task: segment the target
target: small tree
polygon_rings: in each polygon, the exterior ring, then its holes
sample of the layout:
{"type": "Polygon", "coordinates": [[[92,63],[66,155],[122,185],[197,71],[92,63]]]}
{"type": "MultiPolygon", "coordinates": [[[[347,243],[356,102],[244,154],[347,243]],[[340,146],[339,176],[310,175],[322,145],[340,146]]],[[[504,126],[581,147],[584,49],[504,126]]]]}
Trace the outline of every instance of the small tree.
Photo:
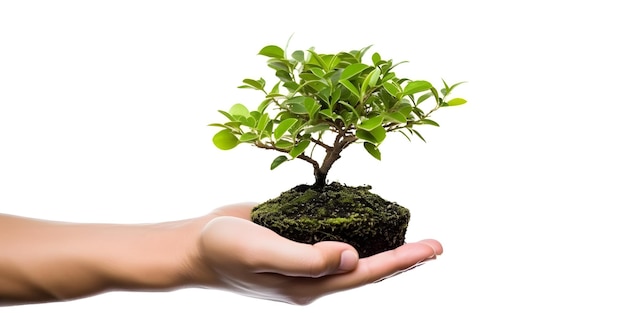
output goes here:
{"type": "Polygon", "coordinates": [[[269,88],[263,78],[243,80],[244,85],[238,87],[259,90],[265,97],[254,111],[241,104],[234,104],[228,112],[219,110],[229,121],[209,125],[224,128],[213,136],[213,143],[219,148],[225,150],[231,149],[242,143],[248,143],[260,148],[277,151],[282,154],[273,160],[270,168],[274,169],[286,161],[300,158],[313,166],[316,187],[325,186],[327,175],[332,166],[341,156],[343,150],[355,143],[361,143],[365,150],[374,158],[381,160],[380,146],[389,132],[399,132],[409,140],[411,136],[424,137],[414,128],[419,125],[440,126],[429,117],[439,108],[465,104],[466,100],[459,98],[448,99],[449,94],[461,83],[450,85],[443,81],[444,88],[437,90],[430,82],[397,77],[393,69],[400,63],[394,64],[391,59],[383,60],[378,52],[371,55],[371,64],[362,62],[364,55],[371,46],[358,50],[333,54],[320,54],[311,49],[306,51],[296,50],[289,58],[283,49],[272,44],[261,49],[259,54],[268,57],[267,65],[274,70],[279,81],[269,88]],[[425,111],[421,106],[429,99],[434,99],[433,104],[425,111]],[[321,158],[313,154],[317,146],[325,152],[321,158]]]}

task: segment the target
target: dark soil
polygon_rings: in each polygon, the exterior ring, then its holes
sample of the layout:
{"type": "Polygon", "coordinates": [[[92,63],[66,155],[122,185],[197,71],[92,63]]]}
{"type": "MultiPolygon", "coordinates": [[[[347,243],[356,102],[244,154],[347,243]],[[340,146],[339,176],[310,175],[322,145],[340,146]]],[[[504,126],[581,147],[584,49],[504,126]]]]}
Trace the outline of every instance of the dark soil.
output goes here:
{"type": "Polygon", "coordinates": [[[278,197],[261,204],[254,208],[251,216],[253,222],[271,229],[284,237],[299,242],[311,244],[328,240],[345,242],[355,247],[359,253],[360,257],[366,257],[401,246],[405,241],[405,236],[410,216],[409,210],[395,203],[390,202],[371,192],[369,186],[355,187],[346,186],[336,182],[324,186],[320,188],[307,185],[299,185],[283,193],[278,197]]]}

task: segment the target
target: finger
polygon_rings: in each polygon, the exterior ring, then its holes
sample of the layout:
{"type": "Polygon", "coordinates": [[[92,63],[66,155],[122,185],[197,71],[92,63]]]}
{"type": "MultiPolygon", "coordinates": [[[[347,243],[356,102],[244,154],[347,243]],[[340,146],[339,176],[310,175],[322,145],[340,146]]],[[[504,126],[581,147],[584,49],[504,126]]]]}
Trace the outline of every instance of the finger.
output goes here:
{"type": "Polygon", "coordinates": [[[223,206],[216,209],[211,212],[211,215],[216,216],[229,216],[241,218],[248,220],[250,220],[250,216],[252,209],[259,203],[251,202],[243,202],[245,203],[240,203],[223,206]]]}
{"type": "Polygon", "coordinates": [[[436,240],[432,239],[425,239],[414,243],[406,244],[409,245],[414,245],[418,244],[422,245],[426,245],[432,248],[434,255],[430,258],[436,258],[436,256],[443,254],[443,248],[440,242],[436,240]]]}
{"type": "Polygon", "coordinates": [[[431,239],[427,239],[418,242],[406,244],[396,249],[379,254],[363,260],[363,265],[366,270],[365,283],[371,283],[409,269],[427,260],[434,259],[439,255],[443,253],[443,249],[441,245],[438,241],[431,239]]]}
{"type": "Polygon", "coordinates": [[[318,277],[331,274],[347,272],[354,269],[358,263],[358,255],[355,249],[348,244],[337,242],[322,242],[314,245],[304,244],[289,240],[264,227],[242,219],[222,216],[211,221],[205,229],[205,245],[210,249],[218,249],[214,255],[221,255],[224,262],[224,256],[228,256],[229,262],[238,262],[250,271],[257,273],[275,273],[289,276],[306,277],[318,277]]]}
{"type": "Polygon", "coordinates": [[[436,256],[443,253],[443,249],[439,241],[428,239],[417,242],[405,244],[398,248],[371,256],[360,260],[355,270],[345,274],[327,277],[323,283],[323,289],[328,293],[355,288],[361,286],[384,279],[406,270],[423,261],[436,258],[436,256]]]}

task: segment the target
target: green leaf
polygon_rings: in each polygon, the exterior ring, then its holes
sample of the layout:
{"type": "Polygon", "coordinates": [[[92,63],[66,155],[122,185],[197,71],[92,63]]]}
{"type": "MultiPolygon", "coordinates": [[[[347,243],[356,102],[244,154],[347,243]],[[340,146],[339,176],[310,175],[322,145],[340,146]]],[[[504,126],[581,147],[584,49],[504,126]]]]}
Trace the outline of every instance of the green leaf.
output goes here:
{"type": "Polygon", "coordinates": [[[277,61],[279,60],[271,62],[273,61],[268,62],[268,66],[276,71],[282,71],[289,72],[290,70],[289,66],[282,61],[277,61]]]}
{"type": "Polygon", "coordinates": [[[351,51],[351,52],[357,59],[360,63],[362,57],[372,46],[373,45],[368,45],[370,46],[365,47],[358,51],[351,51]]]}
{"type": "Polygon", "coordinates": [[[465,104],[467,101],[465,99],[461,98],[455,98],[448,101],[447,102],[447,106],[455,106],[465,104]]]}
{"type": "Polygon", "coordinates": [[[356,137],[367,142],[376,143],[376,138],[369,132],[365,130],[361,129],[357,129],[356,134],[355,132],[356,137]]]}
{"type": "Polygon", "coordinates": [[[403,91],[404,94],[408,95],[426,91],[432,88],[432,84],[426,81],[412,81],[407,84],[403,91]]]}
{"type": "MultiPolygon", "coordinates": [[[[353,106],[346,102],[342,101],[340,101],[340,105],[341,104],[350,110],[356,117],[360,116],[360,115],[353,106]]],[[[348,120],[347,118],[346,120],[348,120]]]]}
{"type": "Polygon", "coordinates": [[[360,63],[360,61],[352,54],[345,52],[340,52],[336,55],[341,59],[342,62],[350,64],[356,63],[360,63]]]}
{"type": "Polygon", "coordinates": [[[213,136],[213,142],[216,147],[222,150],[229,150],[235,147],[239,144],[239,141],[235,135],[228,129],[225,129],[220,131],[213,136]]]}
{"type": "Polygon", "coordinates": [[[447,95],[450,89],[450,88],[443,78],[442,81],[444,85],[445,89],[444,87],[441,91],[444,96],[447,95]]]}
{"type": "Polygon", "coordinates": [[[233,121],[231,122],[227,122],[223,124],[228,128],[232,130],[240,130],[240,126],[243,124],[239,121],[233,121]]]}
{"type": "Polygon", "coordinates": [[[317,103],[314,99],[310,97],[306,97],[303,104],[309,115],[310,119],[313,119],[315,115],[321,107],[321,105],[317,103]]]}
{"type": "Polygon", "coordinates": [[[389,73],[388,73],[383,76],[382,81],[382,82],[386,82],[390,80],[391,80],[396,77],[396,74],[393,72],[389,73]]]}
{"type": "Polygon", "coordinates": [[[281,59],[284,58],[284,50],[281,48],[277,46],[273,45],[268,45],[260,50],[259,55],[263,55],[268,57],[279,58],[281,59]]]}
{"type": "MultiPolygon", "coordinates": [[[[339,118],[343,123],[345,128],[352,128],[354,123],[355,125],[358,120],[358,116],[360,115],[354,113],[354,111],[352,111],[342,110],[340,114],[340,118],[339,118]]],[[[353,110],[355,109],[350,106],[351,109],[353,110]]]]}
{"type": "Polygon", "coordinates": [[[286,132],[297,122],[297,118],[287,118],[279,123],[274,132],[274,139],[279,140],[284,134],[286,132]]]}
{"type": "Polygon", "coordinates": [[[416,130],[415,133],[423,142],[426,142],[425,138],[418,132],[416,130]]]}
{"type": "Polygon", "coordinates": [[[383,141],[386,137],[386,130],[381,126],[380,126],[376,128],[370,131],[370,132],[374,137],[376,139],[376,143],[379,144],[383,142],[383,141]]]}
{"type": "Polygon", "coordinates": [[[331,127],[327,124],[318,124],[311,127],[305,128],[304,133],[304,134],[319,133],[323,132],[329,129],[331,127]]]}
{"type": "Polygon", "coordinates": [[[236,104],[232,106],[229,111],[230,115],[235,116],[241,116],[246,117],[246,118],[250,116],[250,113],[246,106],[245,106],[242,104],[236,104]]]}
{"type": "Polygon", "coordinates": [[[368,119],[364,121],[356,127],[360,129],[366,130],[367,131],[371,131],[378,127],[382,125],[383,120],[383,116],[376,116],[376,117],[368,119]]]}
{"type": "Polygon", "coordinates": [[[249,132],[242,134],[239,139],[240,142],[244,142],[255,141],[258,137],[258,135],[254,133],[250,132],[249,132]]]}
{"type": "Polygon", "coordinates": [[[380,54],[376,52],[372,56],[372,61],[374,65],[379,65],[377,64],[381,61],[381,57],[380,54]]]}
{"type": "Polygon", "coordinates": [[[256,90],[258,89],[249,85],[241,85],[236,88],[245,89],[252,89],[256,90]]]}
{"type": "Polygon", "coordinates": [[[384,83],[383,84],[383,88],[390,94],[395,97],[400,91],[400,87],[396,84],[391,82],[386,82],[384,83]]]}
{"type": "Polygon", "coordinates": [[[339,118],[339,115],[331,111],[331,109],[327,108],[329,109],[324,109],[319,111],[319,113],[323,115],[323,116],[328,118],[332,121],[337,120],[335,119],[339,118]]]}
{"type": "Polygon", "coordinates": [[[381,126],[380,126],[370,131],[367,131],[363,129],[357,129],[356,134],[357,138],[370,142],[374,144],[380,144],[386,137],[386,130],[381,126]]]}
{"type": "Polygon", "coordinates": [[[251,127],[252,127],[256,126],[257,122],[256,121],[260,118],[262,114],[258,111],[251,111],[250,114],[250,118],[252,118],[253,123],[251,127]]]}
{"type": "Polygon", "coordinates": [[[417,136],[424,142],[426,142],[425,138],[417,131],[415,129],[409,128],[408,129],[412,135],[416,135],[417,136]]]}
{"type": "Polygon", "coordinates": [[[247,124],[248,117],[247,119],[245,116],[239,115],[234,115],[235,121],[239,122],[246,126],[252,127],[255,125],[253,124],[251,125],[247,124]]]}
{"type": "Polygon", "coordinates": [[[317,77],[323,79],[325,75],[324,71],[322,69],[314,67],[309,70],[317,77]]]}
{"type": "Polygon", "coordinates": [[[265,113],[261,115],[256,126],[256,130],[257,129],[259,133],[262,133],[264,131],[268,124],[270,119],[268,114],[266,113],[265,113]]]}
{"type": "Polygon", "coordinates": [[[336,88],[333,92],[331,96],[331,102],[330,109],[332,110],[334,109],[334,105],[338,102],[341,97],[342,92],[341,88],[336,88]]]}
{"type": "Polygon", "coordinates": [[[374,87],[377,82],[380,75],[380,71],[377,67],[376,69],[370,72],[366,77],[362,83],[359,97],[360,99],[364,99],[365,95],[369,86],[374,87]]]}
{"type": "Polygon", "coordinates": [[[305,97],[301,96],[297,96],[283,102],[283,104],[288,106],[290,112],[294,113],[295,114],[308,114],[308,112],[304,104],[305,100],[305,97]]]}
{"type": "Polygon", "coordinates": [[[397,111],[398,112],[404,115],[407,119],[410,118],[412,110],[412,108],[409,104],[403,103],[398,106],[397,111]]]}
{"type": "Polygon", "coordinates": [[[307,114],[308,112],[306,108],[303,103],[293,103],[290,108],[290,112],[291,112],[295,114],[307,114]]]}
{"type": "Polygon", "coordinates": [[[302,73],[298,76],[302,79],[306,81],[319,81],[320,79],[319,77],[312,73],[302,73]]]}
{"type": "Polygon", "coordinates": [[[283,86],[289,90],[290,92],[294,92],[301,86],[296,83],[292,81],[287,81],[289,82],[284,82],[283,86]]]}
{"type": "Polygon", "coordinates": [[[322,105],[330,105],[330,87],[325,87],[325,88],[321,90],[317,93],[317,97],[319,98],[319,101],[315,101],[318,102],[322,105]]]}
{"type": "Polygon", "coordinates": [[[256,119],[252,116],[246,117],[239,115],[235,115],[236,121],[240,123],[240,125],[243,125],[252,128],[254,128],[256,124],[256,119]]]}
{"type": "Polygon", "coordinates": [[[323,115],[323,116],[328,118],[332,120],[333,118],[334,120],[334,114],[330,108],[326,108],[319,111],[319,113],[323,115]]]}
{"type": "Polygon", "coordinates": [[[296,50],[298,51],[294,51],[292,54],[293,59],[301,63],[304,63],[305,61],[304,52],[300,50],[296,50]]]}
{"type": "Polygon", "coordinates": [[[274,124],[272,119],[270,117],[269,123],[268,121],[267,125],[262,133],[260,134],[262,138],[267,137],[271,137],[271,135],[273,131],[274,124]]]}
{"type": "Polygon", "coordinates": [[[309,64],[313,64],[318,65],[327,71],[329,70],[327,65],[326,63],[320,55],[316,53],[313,49],[309,49],[309,54],[310,52],[312,57],[309,61],[309,64]]]}
{"type": "Polygon", "coordinates": [[[405,115],[399,112],[393,112],[386,115],[385,114],[385,119],[397,123],[406,123],[407,121],[405,115]]]}
{"type": "Polygon", "coordinates": [[[337,67],[337,65],[341,62],[341,58],[337,55],[333,55],[331,56],[333,57],[329,58],[327,66],[328,66],[328,71],[330,71],[337,67]]]}
{"type": "MultiPolygon", "coordinates": [[[[257,109],[258,112],[263,113],[265,110],[273,100],[272,98],[268,98],[264,100],[263,100],[259,105],[257,109]]],[[[275,95],[278,96],[283,96],[281,95],[275,95]]]]}
{"type": "Polygon", "coordinates": [[[307,148],[310,143],[310,140],[305,140],[301,141],[294,146],[289,153],[292,158],[296,158],[297,157],[307,148]]]}
{"type": "Polygon", "coordinates": [[[380,161],[381,159],[381,154],[377,146],[369,142],[364,142],[364,147],[370,155],[380,161]]]}
{"type": "Polygon", "coordinates": [[[356,75],[360,73],[369,67],[368,65],[360,63],[355,63],[357,64],[352,64],[346,67],[343,71],[341,75],[340,80],[347,80],[356,75]]]}
{"type": "Polygon", "coordinates": [[[359,91],[350,81],[346,80],[340,80],[339,82],[343,85],[353,94],[357,97],[359,98],[361,97],[359,91]]]}
{"type": "Polygon", "coordinates": [[[439,104],[441,100],[441,97],[440,99],[439,94],[436,88],[435,89],[434,87],[430,89],[433,96],[437,102],[437,104],[439,104]]]}
{"type": "Polygon", "coordinates": [[[286,161],[290,160],[286,157],[287,156],[282,155],[277,157],[272,161],[270,168],[272,170],[273,170],[286,161]]]}
{"type": "Polygon", "coordinates": [[[418,124],[423,124],[430,125],[434,126],[439,127],[440,125],[434,121],[429,119],[422,119],[418,121],[418,124]]]}
{"type": "Polygon", "coordinates": [[[290,73],[288,71],[278,70],[275,74],[281,81],[286,82],[292,82],[293,80],[290,73]]]}
{"type": "Polygon", "coordinates": [[[236,121],[236,119],[229,113],[222,110],[218,110],[219,114],[220,113],[229,119],[229,121],[236,121]]]}
{"type": "Polygon", "coordinates": [[[272,89],[270,93],[273,94],[280,94],[279,92],[280,82],[279,82],[275,84],[272,89]]]}
{"type": "Polygon", "coordinates": [[[411,141],[411,140],[409,136],[402,130],[401,129],[397,131],[400,132],[410,143],[411,141]]]}
{"type": "Polygon", "coordinates": [[[416,105],[421,103],[426,100],[432,96],[432,93],[427,93],[422,95],[418,98],[418,99],[416,103],[416,105]]]}
{"type": "Polygon", "coordinates": [[[280,139],[282,140],[278,140],[275,144],[275,147],[281,149],[286,150],[290,150],[294,145],[294,143],[290,141],[284,140],[280,139]]]}
{"type": "Polygon", "coordinates": [[[264,89],[265,81],[262,79],[258,80],[248,79],[244,79],[243,82],[248,85],[239,86],[239,88],[247,88],[252,87],[253,89],[262,90],[264,89]]]}
{"type": "Polygon", "coordinates": [[[456,83],[449,87],[447,93],[448,91],[448,94],[452,92],[456,87],[462,84],[467,83],[465,82],[458,82],[460,83],[456,83]]]}
{"type": "Polygon", "coordinates": [[[375,68],[368,76],[368,83],[367,85],[371,87],[374,87],[378,81],[378,80],[380,77],[381,72],[379,68],[375,68]]]}

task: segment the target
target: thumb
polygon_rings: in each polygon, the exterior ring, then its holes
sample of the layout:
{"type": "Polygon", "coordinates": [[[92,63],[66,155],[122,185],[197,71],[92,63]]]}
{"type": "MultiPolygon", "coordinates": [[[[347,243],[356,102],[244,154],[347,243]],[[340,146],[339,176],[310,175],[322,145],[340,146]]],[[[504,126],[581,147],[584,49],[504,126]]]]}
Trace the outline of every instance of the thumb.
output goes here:
{"type": "Polygon", "coordinates": [[[319,277],[333,274],[349,272],[355,269],[359,260],[356,250],[350,245],[345,243],[332,241],[319,242],[313,245],[295,242],[279,235],[269,229],[240,218],[222,216],[214,219],[208,223],[203,231],[202,242],[205,249],[206,257],[214,263],[232,267],[237,264],[245,267],[247,271],[258,273],[273,273],[298,277],[319,277]]]}
{"type": "Polygon", "coordinates": [[[256,265],[262,265],[258,268],[265,268],[261,272],[270,272],[290,276],[315,278],[329,275],[349,272],[355,269],[359,261],[358,253],[353,247],[346,243],[331,241],[320,242],[313,245],[294,242],[280,237],[281,245],[274,244],[265,246],[264,252],[259,263],[256,265]]]}
{"type": "Polygon", "coordinates": [[[317,250],[317,254],[320,256],[317,262],[313,261],[311,264],[311,277],[318,277],[332,274],[336,274],[349,272],[355,269],[359,261],[359,257],[357,251],[351,246],[345,243],[329,241],[326,241],[313,244],[313,249],[317,250]]]}

